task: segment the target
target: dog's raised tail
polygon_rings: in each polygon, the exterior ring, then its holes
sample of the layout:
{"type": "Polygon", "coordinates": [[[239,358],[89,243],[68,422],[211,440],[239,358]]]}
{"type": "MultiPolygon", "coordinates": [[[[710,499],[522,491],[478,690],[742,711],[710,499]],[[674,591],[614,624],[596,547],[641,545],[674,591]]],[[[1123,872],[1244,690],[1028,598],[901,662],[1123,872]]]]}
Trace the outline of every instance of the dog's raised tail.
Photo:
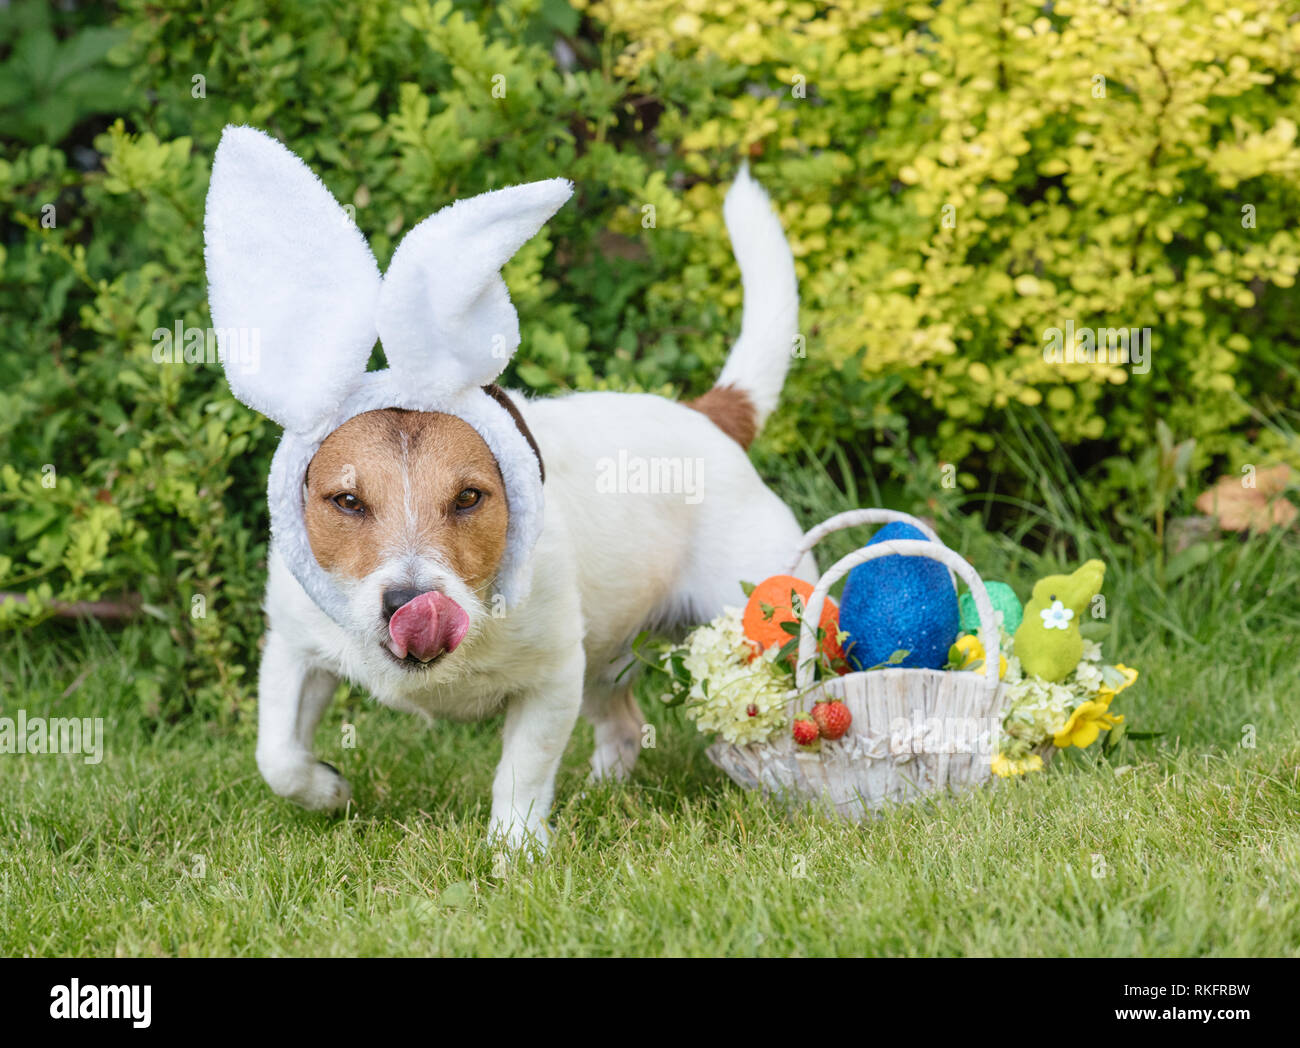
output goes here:
{"type": "Polygon", "coordinates": [[[776,405],[792,358],[798,323],[798,292],[792,252],[766,192],[750,175],[747,164],[743,164],[724,202],[724,217],[741,274],[743,290],[742,328],[714,388],[689,404],[707,415],[725,432],[747,449],[776,405]]]}

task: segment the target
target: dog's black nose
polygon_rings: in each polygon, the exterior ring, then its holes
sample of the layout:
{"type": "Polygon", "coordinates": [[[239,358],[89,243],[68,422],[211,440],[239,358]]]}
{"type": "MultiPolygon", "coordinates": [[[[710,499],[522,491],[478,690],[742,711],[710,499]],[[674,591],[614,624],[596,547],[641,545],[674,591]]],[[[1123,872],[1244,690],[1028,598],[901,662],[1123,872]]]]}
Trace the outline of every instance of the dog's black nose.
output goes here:
{"type": "Polygon", "coordinates": [[[392,618],[393,614],[403,606],[420,595],[424,591],[412,588],[395,588],[384,591],[382,598],[384,617],[386,621],[392,618]]]}

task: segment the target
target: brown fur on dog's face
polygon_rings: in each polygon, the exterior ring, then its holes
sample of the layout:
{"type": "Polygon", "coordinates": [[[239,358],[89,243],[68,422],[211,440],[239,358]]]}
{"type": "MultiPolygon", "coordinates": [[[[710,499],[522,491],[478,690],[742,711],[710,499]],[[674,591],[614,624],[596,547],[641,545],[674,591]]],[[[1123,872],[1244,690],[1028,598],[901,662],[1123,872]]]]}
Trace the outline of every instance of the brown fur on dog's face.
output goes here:
{"type": "Polygon", "coordinates": [[[504,483],[494,456],[478,433],[463,420],[446,414],[386,409],[359,414],[327,436],[308,468],[305,514],[309,541],[316,559],[327,571],[359,579],[371,574],[384,560],[394,555],[438,553],[469,587],[476,590],[494,576],[505,548],[508,512],[504,483]]]}

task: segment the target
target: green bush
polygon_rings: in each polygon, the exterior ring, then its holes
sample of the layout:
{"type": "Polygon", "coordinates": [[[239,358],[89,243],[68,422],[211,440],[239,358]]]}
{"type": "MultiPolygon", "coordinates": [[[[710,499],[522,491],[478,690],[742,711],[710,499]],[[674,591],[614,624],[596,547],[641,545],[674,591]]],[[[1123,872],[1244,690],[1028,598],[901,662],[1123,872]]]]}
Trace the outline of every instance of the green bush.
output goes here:
{"type": "Polygon", "coordinates": [[[211,155],[225,123],[252,123],[282,137],[354,211],[382,264],[413,223],[456,197],[560,174],[576,181],[578,195],[506,269],[525,339],[507,380],[540,393],[577,387],[699,392],[711,382],[738,327],[741,289],[721,218],[721,198],[742,157],[771,191],[793,243],[801,281],[803,350],[761,449],[767,457],[809,451],[847,477],[874,471],[907,486],[901,498],[956,505],[940,463],[957,464],[961,486],[1032,498],[1037,479],[1006,452],[1027,413],[1069,447],[1091,505],[1139,528],[1152,514],[1131,490],[1161,418],[1177,440],[1195,439],[1192,473],[1285,457],[1300,465],[1293,427],[1260,424],[1271,403],[1300,401],[1292,285],[1300,263],[1297,233],[1300,30],[1282,1],[1038,5],[1011,0],[828,6],[793,0],[516,0],[492,5],[423,0],[233,2],[122,0],[106,25],[96,6],[52,20],[22,2],[0,13],[0,223],[0,508],[0,589],[28,597],[0,605],[0,628],[34,626],[61,602],[135,592],[164,627],[136,684],[142,704],[164,717],[189,709],[226,722],[249,700],[265,551],[264,481],[276,428],[232,401],[216,365],[155,364],[153,330],[207,326],[201,221],[211,155]],[[1151,328],[1151,370],[1044,361],[1043,332],[1065,326],[1151,328]],[[46,77],[21,74],[53,53],[67,58],[46,77]]]}
{"type": "MultiPolygon", "coordinates": [[[[705,295],[734,301],[725,241],[717,234],[718,202],[737,150],[758,155],[757,173],[775,192],[799,262],[809,360],[794,375],[782,434],[802,425],[816,447],[849,440],[868,427],[870,399],[825,397],[828,381],[897,374],[905,381],[901,407],[946,458],[972,468],[986,466],[1003,430],[999,415],[1008,404],[1037,405],[1065,443],[1134,452],[1148,445],[1158,416],[1181,436],[1197,438],[1200,457],[1242,454],[1248,401],[1267,391],[1295,403],[1298,384],[1295,292],[1300,246],[1293,219],[1300,207],[1300,143],[1296,143],[1300,31],[1287,2],[1056,3],[1048,17],[1039,3],[994,1],[832,6],[813,18],[806,2],[683,3],[670,0],[604,0],[589,7],[624,49],[613,66],[636,94],[657,98],[665,109],[655,131],[697,183],[686,195],[682,224],[694,232],[686,271],[703,270],[708,281],[683,296],[678,273],[667,273],[648,296],[674,303],[675,324],[694,327],[705,295]],[[1141,377],[1120,366],[1058,365],[1043,361],[1044,332],[1071,320],[1079,327],[1150,327],[1152,371],[1141,377]],[[745,82],[700,100],[695,84],[744,63],[745,82]]],[[[710,326],[708,360],[721,358],[727,331],[710,326]]]]}

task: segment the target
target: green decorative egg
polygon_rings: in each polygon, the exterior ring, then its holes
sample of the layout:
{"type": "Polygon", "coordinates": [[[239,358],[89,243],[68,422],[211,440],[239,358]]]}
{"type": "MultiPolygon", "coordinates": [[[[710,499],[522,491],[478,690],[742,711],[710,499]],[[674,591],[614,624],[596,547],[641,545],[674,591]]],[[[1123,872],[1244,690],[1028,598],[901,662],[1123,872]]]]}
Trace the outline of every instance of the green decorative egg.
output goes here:
{"type": "MultiPolygon", "coordinates": [[[[985,586],[991,603],[996,612],[1001,612],[1003,616],[1003,629],[1009,633],[1014,633],[1023,620],[1023,608],[1013,589],[1007,584],[1000,582],[986,582],[985,586]]],[[[979,618],[972,594],[968,590],[959,597],[960,627],[963,632],[976,633],[979,627],[979,618]]]]}

